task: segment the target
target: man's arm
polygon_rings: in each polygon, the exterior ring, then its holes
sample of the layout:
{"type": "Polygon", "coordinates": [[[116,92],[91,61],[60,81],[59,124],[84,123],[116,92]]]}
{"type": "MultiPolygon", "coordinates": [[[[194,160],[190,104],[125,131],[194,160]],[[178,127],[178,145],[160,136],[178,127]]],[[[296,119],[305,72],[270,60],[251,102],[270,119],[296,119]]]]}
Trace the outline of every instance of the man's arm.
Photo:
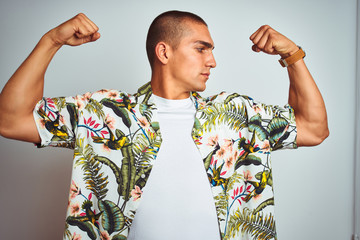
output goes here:
{"type": "Polygon", "coordinates": [[[0,95],[0,135],[9,138],[30,142],[39,143],[40,139],[33,116],[33,111],[37,102],[43,97],[44,80],[44,76],[48,66],[53,57],[60,48],[64,45],[77,46],[89,42],[96,41],[100,36],[97,26],[83,14],[79,14],[48,32],[44,35],[31,53],[16,71],[6,84],[0,95]]]}
{"type": "MultiPolygon", "coordinates": [[[[312,146],[320,144],[329,134],[326,110],[324,102],[320,92],[315,82],[302,59],[287,67],[290,82],[289,97],[288,102],[293,108],[295,112],[297,128],[297,146],[312,146]]],[[[250,39],[254,44],[252,48],[256,53],[262,51],[268,54],[279,54],[283,59],[293,54],[299,49],[296,44],[281,34],[277,32],[269,26],[266,25],[259,28],[255,33],[250,36],[250,39]]]]}

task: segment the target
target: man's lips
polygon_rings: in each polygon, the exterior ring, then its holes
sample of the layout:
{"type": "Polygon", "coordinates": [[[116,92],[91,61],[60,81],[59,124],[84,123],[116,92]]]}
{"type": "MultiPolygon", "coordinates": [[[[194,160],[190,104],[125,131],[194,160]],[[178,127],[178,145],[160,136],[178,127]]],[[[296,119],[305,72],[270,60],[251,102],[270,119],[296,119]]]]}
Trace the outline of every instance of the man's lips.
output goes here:
{"type": "Polygon", "coordinates": [[[211,73],[201,73],[201,75],[206,76],[204,77],[209,78],[210,74],[211,73]]]}

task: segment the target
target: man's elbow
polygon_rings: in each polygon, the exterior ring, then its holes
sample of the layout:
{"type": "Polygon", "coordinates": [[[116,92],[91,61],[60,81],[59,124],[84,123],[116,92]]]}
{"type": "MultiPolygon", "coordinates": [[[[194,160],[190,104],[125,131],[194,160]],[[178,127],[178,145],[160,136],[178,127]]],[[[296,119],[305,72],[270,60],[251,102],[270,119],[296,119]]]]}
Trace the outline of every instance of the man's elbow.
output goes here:
{"type": "Polygon", "coordinates": [[[0,118],[0,136],[4,137],[5,138],[9,138],[11,139],[13,135],[13,133],[11,125],[9,125],[8,121],[6,121],[0,118]]]}
{"type": "Polygon", "coordinates": [[[329,135],[330,134],[329,129],[327,126],[326,128],[321,131],[318,131],[317,136],[316,135],[314,143],[313,147],[314,146],[321,144],[329,135]]]}
{"type": "Polygon", "coordinates": [[[329,135],[329,130],[327,124],[325,126],[323,125],[319,125],[306,128],[302,127],[298,128],[297,140],[297,144],[299,147],[302,146],[315,146],[321,144],[329,135]]]}

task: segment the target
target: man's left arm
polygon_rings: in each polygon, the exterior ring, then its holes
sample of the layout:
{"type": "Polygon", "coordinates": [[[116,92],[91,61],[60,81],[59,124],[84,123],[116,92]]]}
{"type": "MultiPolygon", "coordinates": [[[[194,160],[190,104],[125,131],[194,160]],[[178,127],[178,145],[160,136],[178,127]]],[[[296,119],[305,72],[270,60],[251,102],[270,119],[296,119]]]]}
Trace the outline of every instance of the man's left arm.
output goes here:
{"type": "MultiPolygon", "coordinates": [[[[295,111],[297,130],[297,146],[312,146],[320,144],[323,140],[327,138],[329,134],[325,104],[318,88],[302,58],[287,67],[290,82],[289,97],[288,101],[295,111]]],[[[256,52],[264,52],[268,54],[279,54],[283,60],[284,59],[292,55],[298,51],[299,47],[293,42],[267,25],[264,25],[251,35],[250,39],[253,43],[252,49],[256,52]]]]}

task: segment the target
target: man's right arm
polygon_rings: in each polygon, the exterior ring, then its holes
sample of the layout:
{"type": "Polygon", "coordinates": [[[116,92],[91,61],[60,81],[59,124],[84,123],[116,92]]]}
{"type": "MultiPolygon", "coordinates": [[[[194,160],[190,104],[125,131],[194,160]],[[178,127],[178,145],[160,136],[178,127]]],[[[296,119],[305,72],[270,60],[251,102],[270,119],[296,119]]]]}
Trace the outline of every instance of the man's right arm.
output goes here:
{"type": "Polygon", "coordinates": [[[32,52],[16,71],[6,84],[0,95],[0,133],[3,137],[30,142],[39,143],[40,139],[33,116],[33,111],[37,103],[43,96],[44,80],[44,76],[48,66],[53,57],[60,48],[64,45],[76,46],[90,42],[95,41],[101,37],[98,31],[98,27],[89,19],[83,14],[78,14],[73,18],[46,33],[41,39],[32,52]]]}

